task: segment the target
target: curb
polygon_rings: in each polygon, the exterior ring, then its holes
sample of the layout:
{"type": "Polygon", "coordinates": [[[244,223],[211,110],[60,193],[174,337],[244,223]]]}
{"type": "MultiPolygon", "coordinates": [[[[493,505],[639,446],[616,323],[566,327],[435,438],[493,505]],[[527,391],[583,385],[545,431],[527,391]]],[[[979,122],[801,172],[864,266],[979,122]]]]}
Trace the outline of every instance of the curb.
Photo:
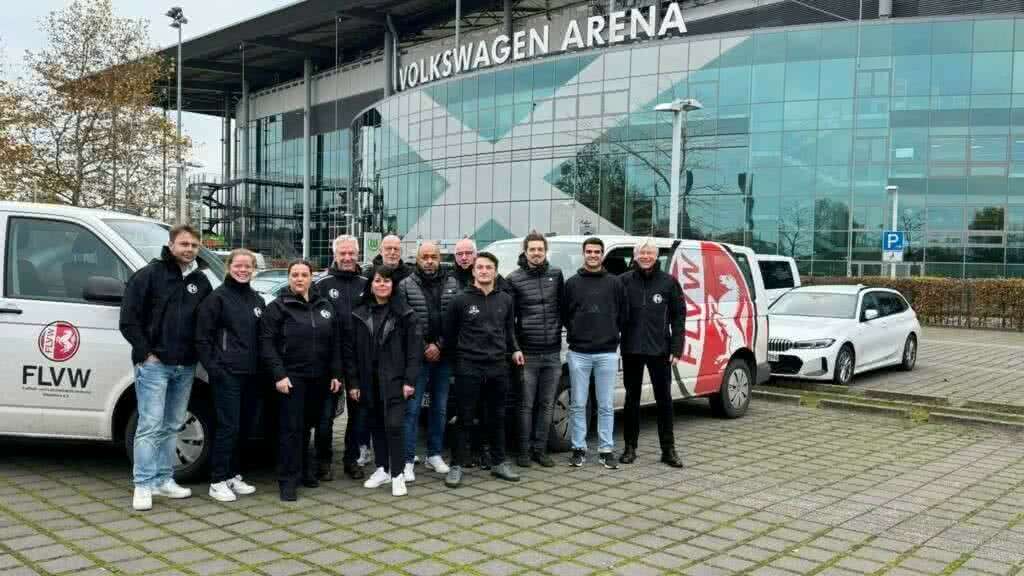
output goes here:
{"type": "Polygon", "coordinates": [[[818,403],[818,407],[861,413],[879,414],[905,418],[909,416],[909,410],[903,408],[893,407],[831,399],[821,399],[818,403]]]}
{"type": "MultiPolygon", "coordinates": [[[[950,405],[947,398],[943,398],[917,394],[897,392],[881,390],[874,390],[868,389],[863,392],[864,397],[884,400],[901,401],[937,407],[946,406],[950,405]]],[[[992,405],[987,409],[994,409],[996,405],[992,405]]]]}
{"type": "Polygon", "coordinates": [[[962,415],[940,412],[931,412],[928,419],[930,423],[950,423],[982,427],[991,427],[1017,431],[1024,431],[1024,422],[1015,422],[975,416],[962,415]]]}
{"type": "Polygon", "coordinates": [[[798,394],[789,394],[771,391],[754,389],[752,395],[760,400],[789,404],[796,406],[800,405],[802,397],[798,394]]]}

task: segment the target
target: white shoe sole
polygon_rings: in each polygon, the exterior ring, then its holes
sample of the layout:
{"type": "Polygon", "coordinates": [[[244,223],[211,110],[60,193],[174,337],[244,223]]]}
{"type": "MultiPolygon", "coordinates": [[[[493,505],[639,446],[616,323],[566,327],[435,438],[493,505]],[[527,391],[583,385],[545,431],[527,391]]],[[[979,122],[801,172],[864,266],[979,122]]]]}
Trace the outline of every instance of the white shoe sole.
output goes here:
{"type": "Polygon", "coordinates": [[[133,502],[133,509],[136,511],[148,511],[152,509],[152,502],[145,504],[133,502]]]}
{"type": "Polygon", "coordinates": [[[390,483],[390,479],[378,482],[374,481],[375,482],[365,481],[362,487],[370,489],[375,489],[390,483]]]}
{"type": "Polygon", "coordinates": [[[171,499],[186,499],[192,496],[191,490],[186,493],[177,493],[173,494],[154,491],[153,494],[154,497],[161,497],[171,499]]]}
{"type": "Polygon", "coordinates": [[[230,496],[217,494],[213,492],[209,492],[208,495],[214,500],[221,502],[232,502],[237,501],[237,496],[233,494],[230,496]]]}

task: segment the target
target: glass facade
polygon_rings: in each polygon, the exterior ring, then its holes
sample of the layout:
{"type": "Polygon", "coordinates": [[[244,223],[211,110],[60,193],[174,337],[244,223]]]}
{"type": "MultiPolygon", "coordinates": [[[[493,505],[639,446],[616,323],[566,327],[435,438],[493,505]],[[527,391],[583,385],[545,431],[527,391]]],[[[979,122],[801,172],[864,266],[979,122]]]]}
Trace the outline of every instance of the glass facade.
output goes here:
{"type": "MultiPolygon", "coordinates": [[[[336,168],[322,173],[349,182],[352,168],[345,162],[351,149],[359,184],[372,190],[382,226],[407,238],[453,241],[468,234],[482,244],[535,230],[560,234],[613,233],[668,235],[672,115],[653,111],[655,105],[676,98],[697,98],[705,108],[689,113],[685,126],[680,227],[683,236],[728,241],[795,257],[804,273],[819,275],[880,272],[881,232],[891,226],[892,209],[886,186],[899,186],[898,222],[911,241],[904,260],[915,263],[914,273],[959,277],[1024,276],[1024,19],[885,20],[858,25],[836,24],[646,42],[620,48],[575,53],[480,72],[410,90],[380,102],[353,122],[354,140],[342,129],[333,144],[316,143],[336,168]]],[[[300,154],[287,139],[259,138],[259,124],[253,146],[266,146],[267,172],[284,169],[300,154]]],[[[288,214],[297,199],[287,193],[264,200],[288,214]]]]}

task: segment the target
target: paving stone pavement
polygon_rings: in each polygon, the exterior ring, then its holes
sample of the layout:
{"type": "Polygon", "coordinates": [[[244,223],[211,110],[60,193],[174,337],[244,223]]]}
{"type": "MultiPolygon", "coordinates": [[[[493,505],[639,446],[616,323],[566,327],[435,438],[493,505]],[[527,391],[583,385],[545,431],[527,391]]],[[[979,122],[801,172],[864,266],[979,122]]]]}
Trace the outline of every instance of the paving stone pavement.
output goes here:
{"type": "Polygon", "coordinates": [[[917,365],[912,372],[903,372],[896,369],[883,369],[856,376],[851,387],[889,391],[944,398],[954,405],[969,401],[986,402],[1024,407],[1024,333],[988,330],[976,330],[953,328],[924,327],[921,335],[917,365]]]}
{"type": "Polygon", "coordinates": [[[298,503],[279,503],[270,469],[250,475],[260,491],[235,503],[217,503],[206,497],[206,483],[192,486],[197,495],[185,501],[156,500],[153,511],[137,514],[130,509],[130,471],[121,451],[108,446],[56,444],[5,440],[0,446],[0,575],[29,574],[408,574],[555,574],[668,574],[839,575],[1016,574],[1024,572],[1024,441],[1014,432],[921,423],[755,401],[745,419],[729,421],[712,418],[705,402],[696,402],[677,409],[676,432],[687,467],[679,471],[656,463],[656,429],[652,413],[645,412],[639,463],[609,472],[592,462],[580,470],[561,465],[553,469],[529,468],[520,483],[501,483],[473,469],[463,488],[448,491],[437,474],[420,469],[407,498],[393,498],[386,489],[368,490],[345,478],[301,493],[298,503]]]}

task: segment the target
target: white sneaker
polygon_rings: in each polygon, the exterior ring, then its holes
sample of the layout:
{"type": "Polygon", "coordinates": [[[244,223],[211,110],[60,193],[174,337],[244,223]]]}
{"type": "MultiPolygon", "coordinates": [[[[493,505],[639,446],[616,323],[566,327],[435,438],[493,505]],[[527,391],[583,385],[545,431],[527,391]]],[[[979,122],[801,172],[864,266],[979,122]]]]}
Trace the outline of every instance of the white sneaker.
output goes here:
{"type": "Polygon", "coordinates": [[[359,449],[360,450],[360,454],[356,461],[357,465],[361,467],[367,465],[370,461],[372,457],[369,447],[365,445],[361,445],[359,449]]]}
{"type": "Polygon", "coordinates": [[[392,478],[392,496],[405,496],[407,493],[406,481],[403,473],[398,475],[392,478]]]}
{"type": "Polygon", "coordinates": [[[388,473],[385,471],[383,467],[378,467],[375,471],[363,484],[364,487],[373,489],[382,486],[391,480],[388,473]]]}
{"type": "Polygon", "coordinates": [[[427,458],[426,464],[426,468],[441,474],[447,474],[450,468],[444,461],[440,455],[435,455],[427,458]]]}
{"type": "Polygon", "coordinates": [[[249,495],[255,493],[257,488],[244,482],[241,475],[237,475],[233,478],[226,480],[227,487],[231,489],[232,492],[238,495],[249,495]]]}
{"type": "Polygon", "coordinates": [[[152,509],[152,489],[147,487],[135,487],[133,497],[133,509],[137,511],[146,511],[152,509]]]}
{"type": "Polygon", "coordinates": [[[191,497],[192,494],[191,489],[179,486],[172,478],[156,489],[153,492],[154,495],[175,499],[182,499],[191,497]]]}
{"type": "Polygon", "coordinates": [[[218,482],[210,485],[208,494],[213,499],[220,502],[232,502],[238,500],[236,495],[229,486],[227,482],[218,482]]]}
{"type": "Polygon", "coordinates": [[[415,463],[406,463],[403,471],[402,475],[404,482],[415,482],[416,478],[414,470],[415,463]]]}

